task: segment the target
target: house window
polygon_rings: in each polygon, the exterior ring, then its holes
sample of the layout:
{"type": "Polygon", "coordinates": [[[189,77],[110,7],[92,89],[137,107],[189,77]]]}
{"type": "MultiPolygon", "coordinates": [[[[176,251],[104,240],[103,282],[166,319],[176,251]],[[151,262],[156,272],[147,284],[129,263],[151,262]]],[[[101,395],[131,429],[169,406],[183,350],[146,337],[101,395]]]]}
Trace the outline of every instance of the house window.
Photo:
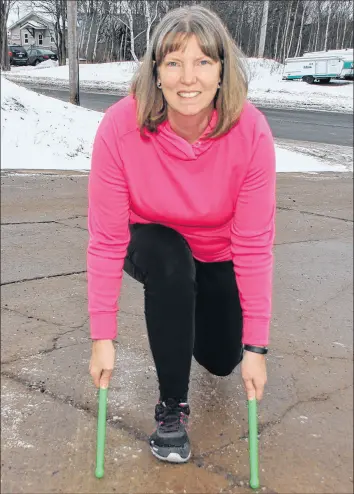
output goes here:
{"type": "Polygon", "coordinates": [[[40,34],[38,36],[38,43],[39,45],[43,45],[43,36],[44,35],[40,34]]]}
{"type": "Polygon", "coordinates": [[[53,36],[51,36],[50,41],[51,43],[55,43],[55,40],[53,36]]]}
{"type": "Polygon", "coordinates": [[[28,36],[29,36],[26,32],[24,35],[24,44],[28,44],[29,42],[29,40],[28,36]]]}

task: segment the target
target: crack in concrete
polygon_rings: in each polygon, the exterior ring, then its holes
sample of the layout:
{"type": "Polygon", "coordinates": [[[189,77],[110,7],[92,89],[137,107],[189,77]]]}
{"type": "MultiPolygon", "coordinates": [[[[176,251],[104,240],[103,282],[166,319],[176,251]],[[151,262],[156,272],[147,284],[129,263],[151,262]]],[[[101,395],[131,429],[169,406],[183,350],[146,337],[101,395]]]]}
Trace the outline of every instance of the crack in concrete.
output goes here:
{"type": "MultiPolygon", "coordinates": [[[[330,399],[331,395],[335,394],[342,391],[345,391],[353,386],[352,384],[346,386],[332,391],[327,393],[322,393],[318,395],[313,396],[305,400],[298,400],[287,408],[281,415],[278,419],[265,422],[259,424],[258,429],[258,434],[259,436],[270,429],[276,425],[280,424],[285,417],[290,412],[299,405],[315,402],[324,402],[330,399]]],[[[243,436],[239,437],[239,440],[244,440],[248,439],[248,434],[243,436]]]]}
{"type": "MultiPolygon", "coordinates": [[[[39,322],[43,322],[47,324],[49,324],[60,327],[67,327],[68,325],[66,324],[53,321],[49,321],[45,319],[38,317],[26,314],[18,310],[9,308],[6,303],[5,305],[1,307],[2,309],[3,310],[26,317],[28,319],[34,320],[39,322]]],[[[85,322],[77,326],[71,326],[70,324],[69,328],[76,329],[80,329],[87,323],[88,319],[88,316],[85,320],[85,322]]]]}
{"type": "MultiPolygon", "coordinates": [[[[59,223],[59,221],[64,221],[81,218],[87,218],[87,215],[76,215],[71,217],[65,218],[61,218],[58,220],[52,220],[34,221],[14,222],[2,222],[1,224],[4,226],[20,225],[35,224],[47,224],[56,223],[61,224],[63,223],[59,223]]],[[[71,226],[69,225],[68,225],[62,224],[65,226],[71,226]]]]}
{"type": "Polygon", "coordinates": [[[63,223],[60,221],[56,221],[53,223],[71,228],[80,229],[80,230],[88,232],[88,229],[83,227],[81,227],[78,225],[68,225],[64,223],[63,223]]]}
{"type": "Polygon", "coordinates": [[[53,275],[39,276],[31,278],[26,278],[19,280],[17,280],[6,282],[1,283],[0,286],[4,286],[9,285],[18,284],[31,281],[35,281],[39,280],[46,279],[61,277],[74,275],[86,273],[88,271],[84,270],[81,270],[83,271],[76,271],[72,272],[55,274],[53,275]]]}
{"type": "Polygon", "coordinates": [[[293,211],[294,212],[311,215],[325,218],[338,220],[350,223],[353,223],[354,220],[350,219],[333,216],[309,211],[300,210],[288,207],[277,206],[277,210],[293,211]]]}
{"type": "Polygon", "coordinates": [[[318,354],[314,354],[308,351],[304,350],[305,353],[303,354],[296,352],[288,352],[280,351],[277,353],[286,355],[295,356],[303,359],[307,357],[312,357],[318,359],[331,359],[336,360],[353,361],[352,357],[331,356],[326,356],[318,354]]]}
{"type": "Polygon", "coordinates": [[[206,458],[212,454],[218,453],[222,453],[226,448],[234,444],[233,440],[217,448],[211,450],[205,451],[205,452],[198,455],[193,456],[198,459],[202,460],[205,458],[206,458]]]}
{"type": "Polygon", "coordinates": [[[330,302],[331,302],[344,293],[348,289],[352,290],[352,282],[350,282],[345,285],[339,289],[336,293],[321,303],[319,306],[313,307],[307,311],[302,313],[301,315],[297,317],[297,322],[305,321],[310,318],[313,312],[317,312],[316,313],[330,302]]]}
{"type": "Polygon", "coordinates": [[[276,246],[289,245],[294,244],[307,243],[322,242],[330,240],[336,240],[339,238],[337,237],[328,237],[330,238],[316,239],[311,239],[294,241],[284,242],[277,243],[276,241],[274,244],[276,246]]]}
{"type": "MultiPolygon", "coordinates": [[[[30,382],[9,371],[1,371],[1,375],[25,387],[30,391],[36,392],[40,392],[47,395],[55,401],[67,405],[71,406],[77,410],[85,412],[89,415],[97,418],[97,414],[86,405],[74,401],[74,399],[68,396],[58,395],[47,389],[44,381],[36,382],[30,382]]],[[[230,488],[248,486],[248,479],[231,473],[221,466],[213,464],[205,464],[203,460],[205,456],[203,454],[198,456],[192,457],[189,463],[193,464],[198,467],[221,476],[227,480],[230,488]]],[[[112,428],[120,430],[127,433],[132,439],[147,443],[150,436],[144,432],[122,421],[118,422],[107,416],[107,422],[112,428]]],[[[274,491],[266,488],[265,492],[269,494],[279,494],[274,491]]],[[[216,452],[221,448],[217,448],[215,451],[216,452]]],[[[210,455],[214,451],[210,451],[209,454],[210,455]]]]}
{"type": "Polygon", "coordinates": [[[56,222],[53,220],[44,220],[42,221],[36,221],[18,222],[5,222],[1,223],[3,227],[4,226],[9,226],[20,225],[39,224],[51,224],[56,222]]]}
{"type": "MultiPolygon", "coordinates": [[[[68,345],[57,346],[57,343],[60,338],[65,335],[77,331],[83,331],[80,326],[76,328],[72,328],[65,332],[55,336],[52,339],[51,348],[47,348],[39,351],[33,354],[23,355],[7,361],[1,361],[1,365],[8,365],[13,364],[17,362],[39,356],[39,355],[43,355],[51,353],[54,351],[79,345],[83,343],[82,341],[73,343],[68,345]]],[[[87,337],[87,341],[89,341],[89,337],[87,337]]]]}

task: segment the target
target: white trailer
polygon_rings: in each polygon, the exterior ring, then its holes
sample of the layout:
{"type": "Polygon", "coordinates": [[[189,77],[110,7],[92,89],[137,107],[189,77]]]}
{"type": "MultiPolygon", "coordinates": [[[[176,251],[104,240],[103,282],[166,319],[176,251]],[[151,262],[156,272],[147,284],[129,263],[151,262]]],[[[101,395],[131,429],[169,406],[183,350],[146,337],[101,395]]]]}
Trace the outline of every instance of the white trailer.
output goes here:
{"type": "Polygon", "coordinates": [[[353,48],[345,48],[347,49],[329,50],[328,51],[310,52],[304,53],[303,57],[317,58],[321,56],[339,56],[342,58],[343,64],[339,79],[347,79],[354,80],[354,52],[353,48]]]}
{"type": "Polygon", "coordinates": [[[345,48],[347,49],[329,50],[325,51],[309,52],[304,52],[303,57],[309,57],[330,56],[334,56],[349,57],[353,58],[353,48],[345,48]]]}
{"type": "Polygon", "coordinates": [[[339,55],[332,55],[309,56],[295,57],[286,59],[282,79],[285,80],[298,80],[300,79],[311,84],[315,82],[329,82],[331,78],[340,78],[343,67],[343,58],[339,55]]]}

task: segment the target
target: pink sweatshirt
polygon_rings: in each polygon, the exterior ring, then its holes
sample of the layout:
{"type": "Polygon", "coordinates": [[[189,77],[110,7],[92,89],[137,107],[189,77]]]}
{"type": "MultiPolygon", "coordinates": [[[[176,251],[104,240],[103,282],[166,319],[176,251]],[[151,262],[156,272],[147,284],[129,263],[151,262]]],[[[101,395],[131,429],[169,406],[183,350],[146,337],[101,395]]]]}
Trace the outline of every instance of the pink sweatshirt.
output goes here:
{"type": "MultiPolygon", "coordinates": [[[[115,339],[117,332],[116,317],[121,286],[124,260],[130,239],[129,223],[158,223],[174,229],[186,239],[195,258],[201,262],[233,261],[243,314],[243,343],[264,345],[268,343],[271,308],[275,199],[275,155],[272,134],[264,116],[250,103],[246,103],[239,121],[227,134],[216,140],[198,141],[192,145],[174,133],[167,121],[160,125],[158,133],[142,138],[137,127],[135,100],[129,95],[111,107],[106,113],[95,138],[89,182],[89,203],[88,222],[90,235],[87,260],[88,274],[88,299],[92,339],[115,339]]],[[[217,117],[215,111],[209,127],[214,126],[217,117]]]]}

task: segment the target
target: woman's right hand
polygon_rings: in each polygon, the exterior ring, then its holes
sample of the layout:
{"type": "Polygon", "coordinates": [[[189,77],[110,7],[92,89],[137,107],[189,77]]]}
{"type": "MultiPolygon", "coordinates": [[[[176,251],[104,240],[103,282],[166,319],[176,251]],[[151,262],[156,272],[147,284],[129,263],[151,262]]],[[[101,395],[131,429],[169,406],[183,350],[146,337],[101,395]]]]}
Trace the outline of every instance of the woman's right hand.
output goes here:
{"type": "Polygon", "coordinates": [[[93,379],[94,383],[97,388],[108,388],[110,379],[111,379],[115,361],[115,349],[112,340],[95,340],[92,344],[92,353],[89,368],[90,373],[93,379]]]}

